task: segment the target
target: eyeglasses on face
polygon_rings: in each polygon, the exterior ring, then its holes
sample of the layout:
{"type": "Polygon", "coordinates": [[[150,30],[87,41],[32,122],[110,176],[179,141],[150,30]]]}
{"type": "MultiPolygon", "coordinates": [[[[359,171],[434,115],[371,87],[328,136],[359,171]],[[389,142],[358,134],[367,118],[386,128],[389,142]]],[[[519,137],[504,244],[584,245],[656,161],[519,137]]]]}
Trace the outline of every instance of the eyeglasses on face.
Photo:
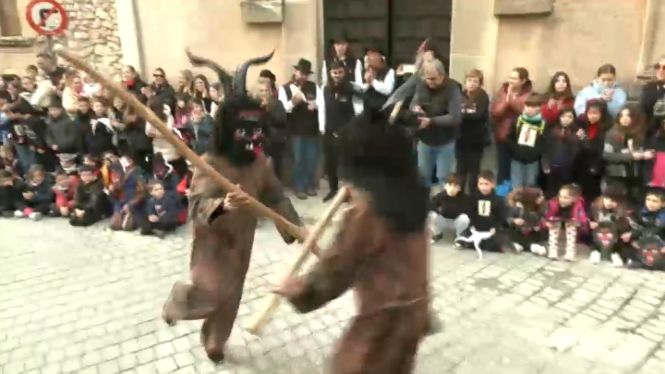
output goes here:
{"type": "Polygon", "coordinates": [[[153,74],[153,77],[156,78],[164,78],[164,75],[162,74],[153,74]]]}
{"type": "Polygon", "coordinates": [[[653,66],[655,70],[665,70],[665,64],[655,63],[657,64],[653,64],[655,65],[653,66]]]}

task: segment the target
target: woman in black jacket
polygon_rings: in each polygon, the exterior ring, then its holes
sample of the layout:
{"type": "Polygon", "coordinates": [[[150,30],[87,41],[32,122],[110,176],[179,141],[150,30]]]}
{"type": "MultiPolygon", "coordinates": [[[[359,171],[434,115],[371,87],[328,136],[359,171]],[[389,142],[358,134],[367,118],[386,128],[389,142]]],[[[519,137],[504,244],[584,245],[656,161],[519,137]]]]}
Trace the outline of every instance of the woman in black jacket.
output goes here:
{"type": "Polygon", "coordinates": [[[656,79],[645,84],[640,97],[640,106],[646,117],[647,129],[647,136],[654,134],[659,128],[660,121],[665,117],[665,56],[662,56],[654,66],[656,79]]]}
{"type": "Polygon", "coordinates": [[[460,127],[460,136],[456,144],[456,152],[457,172],[460,176],[462,189],[468,191],[475,191],[482,158],[484,149],[489,140],[488,116],[489,104],[489,98],[486,92],[482,89],[483,79],[483,72],[477,69],[472,69],[466,74],[465,87],[463,91],[462,120],[460,127]],[[468,189],[465,188],[468,181],[468,189]]]}

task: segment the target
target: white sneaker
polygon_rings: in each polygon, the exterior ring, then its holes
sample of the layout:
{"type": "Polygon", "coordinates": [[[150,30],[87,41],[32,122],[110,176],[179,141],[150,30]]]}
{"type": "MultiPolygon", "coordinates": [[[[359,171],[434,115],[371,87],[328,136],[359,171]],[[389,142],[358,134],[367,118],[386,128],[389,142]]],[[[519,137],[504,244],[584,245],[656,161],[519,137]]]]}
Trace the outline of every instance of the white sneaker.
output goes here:
{"type": "Polygon", "coordinates": [[[25,215],[21,210],[16,210],[14,213],[14,217],[18,218],[22,218],[26,216],[25,215]]]}
{"type": "Polygon", "coordinates": [[[618,267],[623,267],[624,263],[619,254],[618,253],[614,253],[611,255],[611,259],[613,266],[618,267]]]}
{"type": "Polygon", "coordinates": [[[537,255],[541,256],[545,256],[547,253],[547,248],[542,245],[535,243],[533,244],[531,244],[530,249],[531,252],[537,255]]]}
{"type": "Polygon", "coordinates": [[[513,246],[516,252],[521,253],[519,252],[523,252],[524,248],[523,246],[517,243],[513,243],[513,246]]]}
{"type": "Polygon", "coordinates": [[[601,261],[601,255],[599,251],[595,250],[593,251],[592,251],[589,257],[590,262],[594,264],[599,264],[601,261]]]}
{"type": "Polygon", "coordinates": [[[29,215],[29,218],[35,221],[37,221],[41,219],[42,218],[42,214],[38,212],[34,212],[29,215]]]}
{"type": "Polygon", "coordinates": [[[567,251],[564,256],[564,260],[570,262],[574,262],[576,258],[576,256],[575,252],[571,252],[567,251]]]}
{"type": "Polygon", "coordinates": [[[555,260],[559,259],[558,258],[558,250],[551,248],[549,248],[548,251],[548,258],[555,260]]]}

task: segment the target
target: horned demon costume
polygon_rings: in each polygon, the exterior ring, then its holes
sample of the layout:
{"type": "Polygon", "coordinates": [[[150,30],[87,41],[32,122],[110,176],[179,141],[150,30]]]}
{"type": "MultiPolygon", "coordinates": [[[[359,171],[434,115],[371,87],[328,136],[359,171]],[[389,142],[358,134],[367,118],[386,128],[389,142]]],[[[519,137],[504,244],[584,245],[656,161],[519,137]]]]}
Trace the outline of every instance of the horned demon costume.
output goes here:
{"type": "MultiPolygon", "coordinates": [[[[192,179],[189,198],[190,213],[193,229],[192,249],[190,263],[191,284],[176,282],[163,308],[163,317],[167,323],[172,324],[179,320],[204,319],[201,334],[201,341],[209,358],[217,362],[223,360],[225,344],[230,335],[237,313],[250,260],[257,220],[253,213],[245,209],[227,210],[224,205],[225,192],[218,187],[208,175],[195,169],[192,179]]],[[[262,151],[267,115],[258,102],[248,96],[245,86],[246,73],[250,66],[264,63],[270,60],[271,55],[249,60],[240,66],[233,80],[233,88],[217,113],[209,151],[205,158],[207,162],[234,184],[240,184],[243,191],[275,210],[293,223],[300,224],[300,220],[262,151]]],[[[295,239],[280,229],[280,234],[288,244],[295,239]]],[[[196,58],[194,62],[207,60],[196,58]]]]}
{"type": "Polygon", "coordinates": [[[343,130],[340,140],[341,152],[341,177],[351,183],[350,207],[345,213],[343,224],[332,247],[328,249],[312,271],[303,277],[288,280],[281,291],[300,312],[309,312],[338,297],[351,287],[355,289],[358,302],[358,313],[337,346],[330,373],[400,374],[411,373],[419,342],[426,333],[429,324],[428,241],[425,226],[428,210],[428,193],[410,156],[412,149],[411,142],[400,127],[388,125],[387,120],[374,114],[364,113],[343,130]]]}

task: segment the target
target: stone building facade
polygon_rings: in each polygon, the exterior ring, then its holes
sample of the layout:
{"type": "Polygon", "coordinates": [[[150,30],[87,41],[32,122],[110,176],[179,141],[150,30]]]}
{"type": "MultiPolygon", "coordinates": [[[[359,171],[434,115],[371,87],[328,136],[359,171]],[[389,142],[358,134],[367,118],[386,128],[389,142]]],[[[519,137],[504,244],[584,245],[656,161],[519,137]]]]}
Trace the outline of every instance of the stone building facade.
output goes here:
{"type": "MultiPolygon", "coordinates": [[[[109,74],[115,74],[120,71],[123,61],[123,54],[118,31],[116,0],[59,0],[66,10],[69,18],[69,27],[63,35],[54,38],[53,42],[63,44],[81,55],[98,69],[109,74]]],[[[4,4],[2,11],[9,14],[5,20],[10,23],[12,29],[3,31],[0,41],[0,68],[11,68],[19,71],[28,64],[34,64],[35,54],[46,49],[47,45],[45,38],[36,34],[29,26],[25,18],[25,9],[30,0],[1,0],[4,4]],[[15,34],[7,37],[6,33],[15,34]],[[12,9],[15,13],[11,14],[12,9]]]]}
{"type": "MultiPolygon", "coordinates": [[[[117,72],[123,62],[132,64],[147,77],[155,67],[163,67],[170,78],[176,78],[179,70],[190,67],[183,50],[188,47],[198,54],[205,55],[231,69],[248,57],[264,54],[275,49],[275,58],[266,66],[276,73],[281,83],[288,78],[293,64],[302,56],[320,65],[327,44],[324,37],[327,19],[324,14],[326,0],[59,0],[70,13],[71,23],[63,41],[99,68],[110,73],[117,72]]],[[[539,89],[544,89],[550,75],[559,70],[568,71],[577,89],[592,80],[598,66],[609,61],[617,67],[619,80],[629,88],[638,86],[638,78],[649,75],[648,68],[665,49],[658,49],[665,39],[665,0],[446,0],[452,3],[452,14],[445,23],[450,24],[450,70],[453,77],[462,79],[465,71],[473,67],[481,68],[485,72],[487,89],[493,90],[504,80],[513,66],[524,66],[529,70],[539,89]]],[[[0,68],[22,69],[26,64],[34,62],[34,54],[45,45],[31,30],[23,18],[24,8],[29,0],[2,0],[0,11],[0,29],[10,29],[12,36],[4,32],[0,38],[0,68]],[[16,7],[19,20],[11,13],[12,7],[16,7]],[[17,22],[21,31],[16,33],[17,22]]],[[[379,7],[365,7],[362,12],[386,12],[379,7]]],[[[356,4],[368,3],[381,4],[381,0],[357,0],[356,4]]],[[[397,0],[385,0],[386,5],[397,0]]]]}

